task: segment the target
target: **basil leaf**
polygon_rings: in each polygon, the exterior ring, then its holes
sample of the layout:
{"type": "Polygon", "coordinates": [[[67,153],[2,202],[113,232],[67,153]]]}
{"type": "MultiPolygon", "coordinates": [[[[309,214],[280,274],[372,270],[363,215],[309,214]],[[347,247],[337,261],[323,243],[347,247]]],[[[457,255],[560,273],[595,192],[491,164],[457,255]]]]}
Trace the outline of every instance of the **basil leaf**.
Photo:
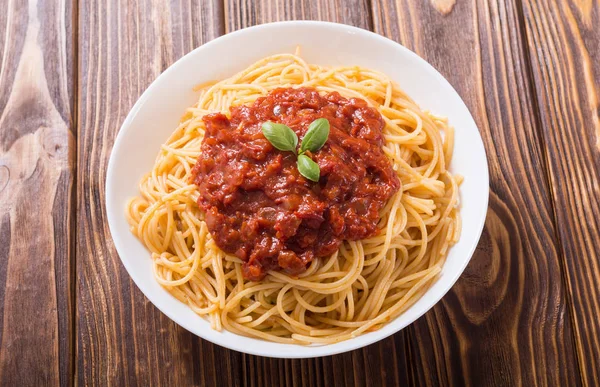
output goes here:
{"type": "Polygon", "coordinates": [[[330,129],[330,125],[328,120],[324,118],[319,118],[311,123],[307,132],[303,138],[300,149],[300,153],[307,151],[315,152],[319,150],[325,143],[329,135],[330,129]]]}
{"type": "Polygon", "coordinates": [[[262,131],[267,140],[277,149],[283,151],[291,151],[295,153],[298,142],[298,137],[294,131],[286,125],[268,121],[262,124],[262,131]]]}
{"type": "Polygon", "coordinates": [[[306,178],[314,182],[318,182],[320,177],[320,170],[319,165],[307,156],[303,154],[298,156],[297,165],[299,172],[306,178]]]}

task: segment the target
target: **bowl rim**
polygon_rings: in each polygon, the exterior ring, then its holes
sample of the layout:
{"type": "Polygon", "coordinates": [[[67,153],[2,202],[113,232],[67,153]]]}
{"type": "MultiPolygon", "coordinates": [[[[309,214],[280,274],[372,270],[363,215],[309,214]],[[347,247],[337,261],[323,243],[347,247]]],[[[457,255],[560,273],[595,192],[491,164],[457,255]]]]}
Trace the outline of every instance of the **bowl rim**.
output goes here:
{"type": "MultiPolygon", "coordinates": [[[[161,79],[172,72],[176,72],[184,61],[204,50],[251,31],[289,26],[316,27],[324,27],[334,29],[342,29],[351,33],[360,34],[379,41],[414,58],[442,83],[458,96],[459,101],[464,107],[478,132],[474,139],[483,151],[483,159],[485,175],[481,177],[489,188],[489,170],[486,151],[479,129],[470,111],[454,87],[430,64],[411,50],[388,38],[368,30],[344,24],[324,21],[297,20],[295,21],[283,21],[259,24],[222,35],[197,47],[176,61],[154,79],[138,99],[127,115],[115,138],[109,159],[105,183],[105,213],[113,242],[119,258],[132,280],[150,302],[171,320],[194,335],[225,348],[253,355],[276,358],[310,358],[334,355],[351,351],[367,346],[397,333],[420,318],[444,297],[462,274],[470,261],[481,237],[486,219],[489,202],[489,189],[483,199],[485,204],[479,217],[477,225],[472,231],[476,233],[471,246],[466,249],[464,261],[454,277],[447,279],[445,289],[437,296],[432,298],[416,315],[412,321],[394,328],[391,332],[375,331],[367,335],[361,335],[338,343],[310,346],[296,345],[300,347],[313,349],[312,353],[280,354],[262,350],[260,346],[243,347],[234,340],[215,338],[193,329],[192,325],[181,320],[171,311],[160,305],[151,298],[142,283],[143,279],[137,275],[132,265],[122,258],[121,251],[125,251],[115,230],[112,210],[118,205],[112,202],[110,193],[113,189],[112,184],[116,170],[114,155],[122,147],[124,134],[134,120],[142,107],[158,87],[161,79]]],[[[284,344],[268,342],[258,338],[252,338],[266,343],[284,345],[284,344]]],[[[391,325],[397,317],[385,325],[391,325]]],[[[245,337],[237,334],[231,332],[234,336],[245,337]]]]}

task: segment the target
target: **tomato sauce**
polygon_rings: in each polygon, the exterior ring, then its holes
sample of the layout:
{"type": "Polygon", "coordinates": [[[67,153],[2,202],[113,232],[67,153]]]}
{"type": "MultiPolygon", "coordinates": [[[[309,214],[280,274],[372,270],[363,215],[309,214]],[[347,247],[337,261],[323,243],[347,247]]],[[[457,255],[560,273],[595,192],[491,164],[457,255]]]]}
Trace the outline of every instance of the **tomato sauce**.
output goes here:
{"type": "Polygon", "coordinates": [[[203,117],[206,129],[200,155],[192,172],[193,181],[198,187],[200,195],[198,204],[205,214],[205,221],[217,245],[224,251],[244,260],[243,274],[246,279],[257,281],[263,278],[268,270],[282,270],[292,275],[301,274],[313,259],[327,256],[336,251],[343,240],[358,240],[378,234],[379,213],[387,201],[400,187],[400,182],[388,159],[382,151],[384,122],[378,111],[368,106],[366,101],[357,98],[345,99],[336,92],[321,95],[313,88],[280,88],[257,100],[251,105],[231,108],[230,118],[220,112],[203,117]],[[307,153],[320,167],[320,178],[318,182],[312,182],[301,175],[297,169],[295,153],[276,150],[261,132],[263,122],[270,121],[287,125],[302,139],[312,121],[324,117],[330,122],[330,134],[324,146],[313,154],[307,153]]]}

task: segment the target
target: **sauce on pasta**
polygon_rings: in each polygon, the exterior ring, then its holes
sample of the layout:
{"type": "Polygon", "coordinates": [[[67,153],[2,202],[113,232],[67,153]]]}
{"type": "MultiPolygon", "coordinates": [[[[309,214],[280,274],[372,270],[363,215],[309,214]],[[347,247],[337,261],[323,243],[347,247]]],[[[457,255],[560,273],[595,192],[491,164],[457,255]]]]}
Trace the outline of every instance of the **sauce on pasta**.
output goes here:
{"type": "Polygon", "coordinates": [[[384,122],[379,112],[360,98],[343,98],[336,92],[320,95],[316,89],[306,88],[279,88],[256,100],[253,104],[232,107],[230,118],[221,113],[209,114],[203,117],[206,128],[200,155],[192,171],[193,179],[200,194],[197,205],[205,211],[205,221],[217,245],[224,251],[240,258],[245,262],[242,268],[245,279],[260,281],[269,270],[283,270],[292,276],[302,273],[313,259],[328,256],[337,251],[343,240],[360,240],[377,234],[380,211],[391,196],[399,190],[400,182],[389,160],[382,151],[384,122]],[[311,156],[319,164],[321,175],[318,182],[312,182],[298,172],[294,153],[278,151],[262,134],[261,125],[267,121],[281,123],[290,127],[302,139],[311,122],[319,118],[327,118],[331,127],[327,143],[311,156]]]}

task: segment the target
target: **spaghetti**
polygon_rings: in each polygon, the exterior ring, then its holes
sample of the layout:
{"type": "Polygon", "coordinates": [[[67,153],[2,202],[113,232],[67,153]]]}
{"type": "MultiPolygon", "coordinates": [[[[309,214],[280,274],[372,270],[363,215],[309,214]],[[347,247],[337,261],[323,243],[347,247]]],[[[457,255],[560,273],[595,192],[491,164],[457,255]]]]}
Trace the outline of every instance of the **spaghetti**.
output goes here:
{"type": "Polygon", "coordinates": [[[447,169],[452,157],[453,131],[445,119],[423,111],[384,74],[358,67],[327,68],[308,64],[295,54],[281,54],[265,58],[232,77],[219,82],[198,86],[199,102],[185,112],[179,126],[162,147],[152,170],[140,183],[141,196],[131,199],[125,212],[132,231],[151,252],[156,280],[174,296],[198,314],[210,318],[212,328],[277,342],[302,344],[339,342],[379,328],[411,306],[429,287],[440,272],[449,248],[459,237],[458,186],[462,178],[451,175],[447,169]],[[283,87],[311,87],[322,93],[336,92],[347,98],[360,98],[379,111],[385,122],[383,150],[403,186],[383,207],[378,225],[381,230],[377,235],[357,241],[346,241],[330,256],[313,260],[302,274],[294,276],[271,270],[263,280],[254,282],[243,278],[242,260],[219,249],[209,231],[198,205],[199,191],[191,181],[192,170],[199,156],[205,130],[204,115],[217,112],[228,114],[230,107],[250,104],[275,89],[283,87]]]}

